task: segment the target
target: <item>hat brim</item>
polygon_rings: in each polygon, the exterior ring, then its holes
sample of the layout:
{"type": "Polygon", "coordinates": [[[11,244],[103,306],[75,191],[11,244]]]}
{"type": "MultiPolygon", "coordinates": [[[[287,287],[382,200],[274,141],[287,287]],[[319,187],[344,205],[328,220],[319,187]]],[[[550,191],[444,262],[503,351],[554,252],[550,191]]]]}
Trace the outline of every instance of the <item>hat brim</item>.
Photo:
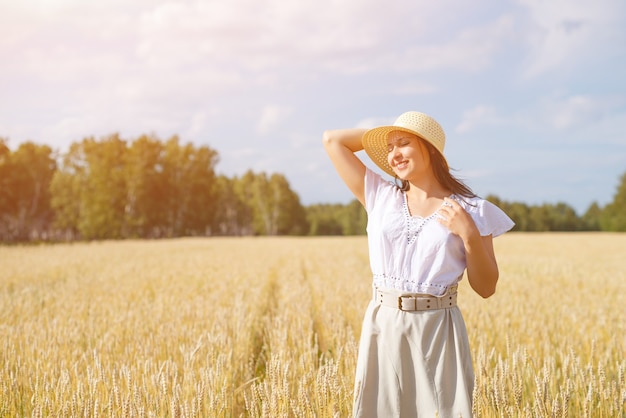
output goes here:
{"type": "MultiPolygon", "coordinates": [[[[369,158],[381,169],[392,177],[396,177],[396,174],[388,162],[388,137],[389,133],[396,131],[404,132],[412,134],[425,141],[431,143],[438,153],[437,146],[414,130],[398,126],[382,126],[371,129],[365,132],[362,137],[362,144],[365,151],[369,158]]],[[[444,159],[446,158],[440,153],[444,159]]]]}

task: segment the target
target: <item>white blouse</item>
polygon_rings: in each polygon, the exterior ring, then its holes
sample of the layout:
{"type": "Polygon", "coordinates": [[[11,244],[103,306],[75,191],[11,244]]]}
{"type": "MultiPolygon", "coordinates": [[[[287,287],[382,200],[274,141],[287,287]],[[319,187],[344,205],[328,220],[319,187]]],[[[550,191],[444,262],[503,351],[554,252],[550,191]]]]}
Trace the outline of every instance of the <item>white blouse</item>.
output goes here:
{"type": "MultiPolygon", "coordinates": [[[[410,215],[405,193],[373,171],[367,168],[365,179],[365,197],[368,220],[367,228],[370,264],[373,275],[373,286],[380,288],[390,288],[412,293],[423,293],[438,296],[443,295],[448,287],[460,281],[466,268],[465,250],[461,238],[453,234],[437,221],[438,211],[425,218],[410,215]]],[[[503,211],[493,204],[481,198],[469,198],[453,195],[454,199],[470,214],[482,236],[499,236],[512,228],[515,224],[503,211]]]]}

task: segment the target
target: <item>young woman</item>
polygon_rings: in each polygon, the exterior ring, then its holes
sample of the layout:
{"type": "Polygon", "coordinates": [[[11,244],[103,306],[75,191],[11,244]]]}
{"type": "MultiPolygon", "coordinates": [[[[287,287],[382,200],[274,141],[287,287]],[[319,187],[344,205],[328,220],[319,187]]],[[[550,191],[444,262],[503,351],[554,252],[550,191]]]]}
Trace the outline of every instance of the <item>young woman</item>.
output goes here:
{"type": "Polygon", "coordinates": [[[444,156],[445,134],[440,125],[431,117],[419,112],[405,112],[390,126],[382,126],[371,130],[347,129],[325,131],[323,138],[324,147],[340,176],[368,213],[367,231],[374,295],[365,312],[356,369],[354,417],[471,417],[474,374],[466,329],[460,310],[456,305],[457,285],[466,270],[469,285],[485,299],[494,293],[499,273],[491,239],[511,229],[514,223],[499,208],[475,195],[470,188],[452,176],[444,156]],[[377,166],[396,179],[395,183],[388,182],[365,166],[354,153],[363,149],[377,166]]]}

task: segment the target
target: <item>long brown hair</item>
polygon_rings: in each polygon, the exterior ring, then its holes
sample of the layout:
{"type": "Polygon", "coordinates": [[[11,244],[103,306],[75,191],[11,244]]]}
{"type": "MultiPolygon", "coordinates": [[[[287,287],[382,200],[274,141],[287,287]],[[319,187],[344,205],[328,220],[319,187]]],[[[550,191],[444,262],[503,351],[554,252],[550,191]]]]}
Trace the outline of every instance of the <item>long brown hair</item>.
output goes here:
{"type": "MultiPolygon", "coordinates": [[[[454,194],[469,198],[473,198],[477,196],[468,185],[451,174],[450,169],[443,155],[432,145],[428,141],[422,140],[422,141],[429,153],[432,170],[436,179],[445,189],[449,190],[454,194]]],[[[396,185],[403,191],[407,191],[410,187],[408,180],[402,180],[401,185],[397,185],[397,177],[396,179],[396,185]]]]}

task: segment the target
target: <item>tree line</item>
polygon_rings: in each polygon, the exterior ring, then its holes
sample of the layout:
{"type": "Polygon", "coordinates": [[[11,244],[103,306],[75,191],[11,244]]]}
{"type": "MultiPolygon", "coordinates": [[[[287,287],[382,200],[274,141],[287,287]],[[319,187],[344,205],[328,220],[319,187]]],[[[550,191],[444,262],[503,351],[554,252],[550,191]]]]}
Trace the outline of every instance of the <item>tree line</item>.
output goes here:
{"type": "MultiPolygon", "coordinates": [[[[241,176],[228,177],[216,174],[215,168],[219,160],[218,152],[209,147],[182,143],[176,135],[164,141],[153,135],[143,135],[131,141],[123,139],[116,133],[99,139],[89,137],[70,145],[69,150],[62,155],[48,146],[26,141],[12,152],[6,139],[0,138],[0,242],[91,240],[138,238],[165,238],[187,236],[323,235],[364,235],[367,219],[364,209],[357,200],[344,204],[318,204],[303,206],[297,194],[282,174],[249,171],[241,176]]],[[[624,173],[613,202],[603,207],[593,203],[584,215],[579,217],[571,207],[564,203],[529,206],[523,203],[502,201],[495,196],[486,197],[506,211],[516,223],[515,231],[626,231],[626,175],[624,173]]]]}

